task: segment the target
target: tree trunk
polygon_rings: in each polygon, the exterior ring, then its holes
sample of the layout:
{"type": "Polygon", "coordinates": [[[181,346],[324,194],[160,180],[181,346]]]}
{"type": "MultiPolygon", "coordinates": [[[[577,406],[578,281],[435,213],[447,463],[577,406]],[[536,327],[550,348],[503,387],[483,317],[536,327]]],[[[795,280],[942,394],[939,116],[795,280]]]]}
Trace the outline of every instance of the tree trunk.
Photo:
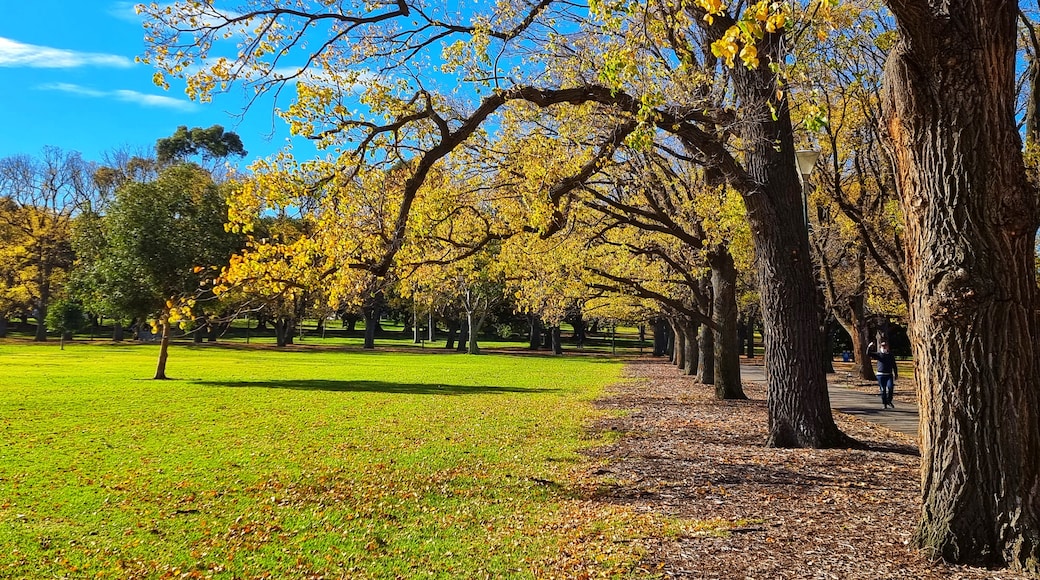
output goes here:
{"type": "Polygon", "coordinates": [[[542,324],[540,318],[532,314],[528,314],[529,328],[529,350],[538,350],[541,344],[542,324]]]}
{"type": "Polygon", "coordinates": [[[826,374],[833,374],[835,371],[833,364],[833,345],[834,347],[833,333],[831,327],[831,318],[825,315],[821,321],[822,344],[821,359],[823,372],[826,374]]]}
{"type": "Polygon", "coordinates": [[[870,330],[865,315],[865,296],[858,294],[850,298],[850,335],[852,339],[856,373],[861,379],[872,381],[877,380],[871,360],[867,354],[867,346],[870,341],[870,330]]]}
{"type": "Polygon", "coordinates": [[[716,370],[715,366],[716,354],[716,346],[714,340],[715,334],[713,330],[706,325],[700,325],[696,336],[690,338],[698,343],[698,349],[700,353],[699,363],[696,368],[696,372],[699,382],[706,385],[714,385],[716,380],[716,370]]]}
{"type": "Polygon", "coordinates": [[[746,358],[751,359],[755,358],[755,340],[754,336],[755,330],[755,321],[754,317],[749,316],[747,324],[746,347],[746,358]]]}
{"type": "Polygon", "coordinates": [[[671,330],[669,321],[669,325],[666,329],[665,338],[666,342],[665,347],[665,355],[668,356],[670,361],[674,361],[676,346],[676,334],[671,330]]]}
{"type": "Polygon", "coordinates": [[[712,319],[716,327],[714,331],[714,361],[716,398],[721,399],[747,399],[742,387],[740,372],[740,346],[738,338],[738,310],[736,298],[737,272],[732,255],[723,247],[712,252],[709,256],[709,262],[711,269],[711,284],[713,292],[712,319]]]}
{"type": "Polygon", "coordinates": [[[486,319],[489,308],[489,304],[486,303],[482,313],[475,321],[472,313],[469,314],[470,324],[468,350],[468,354],[480,354],[480,349],[478,343],[478,339],[480,331],[486,319]]]}
{"type": "Polygon", "coordinates": [[[668,347],[668,329],[666,321],[661,317],[653,321],[653,356],[658,357],[667,355],[668,347]]]}
{"type": "Polygon", "coordinates": [[[890,0],[901,38],[888,58],[884,99],[886,126],[893,150],[905,222],[907,266],[910,292],[909,327],[920,401],[923,509],[915,540],[928,554],[952,562],[985,566],[1001,565],[1040,574],[1040,373],[1040,358],[1033,352],[1040,337],[1034,252],[1037,217],[1036,191],[1027,181],[1016,123],[1016,3],[999,0],[953,0],[939,4],[907,0],[890,0]]]}
{"type": "Polygon", "coordinates": [[[552,327],[551,332],[552,351],[554,355],[563,355],[562,338],[560,326],[557,325],[552,327]]]}
{"type": "Polygon", "coordinates": [[[276,317],[273,322],[276,338],[276,346],[280,347],[284,347],[288,344],[288,340],[291,333],[290,325],[288,319],[284,317],[276,317]]]}
{"type": "MultiPolygon", "coordinates": [[[[217,342],[219,337],[228,326],[230,322],[222,322],[211,320],[209,320],[207,327],[207,342],[217,342]]],[[[324,323],[323,319],[322,323],[324,323]]]]}
{"type": "Polygon", "coordinates": [[[737,66],[732,69],[735,91],[746,120],[738,125],[745,149],[745,165],[750,184],[742,192],[756,252],[768,381],[768,445],[776,447],[847,447],[855,443],[840,431],[834,422],[820,356],[822,349],[819,325],[821,310],[802,207],[801,188],[795,165],[793,133],[787,99],[776,98],[777,77],[770,69],[767,60],[783,62],[783,37],[768,34],[758,45],[763,64],[753,69],[737,66]]]}
{"type": "Polygon", "coordinates": [[[38,342],[43,342],[47,340],[47,331],[45,319],[46,319],[47,309],[46,305],[41,301],[37,308],[36,326],[34,340],[38,342]]]}
{"type": "Polygon", "coordinates": [[[6,338],[8,331],[8,320],[6,316],[0,316],[0,338],[6,338]]]}
{"type": "Polygon", "coordinates": [[[363,349],[375,349],[375,338],[378,326],[379,309],[375,307],[363,308],[363,314],[365,325],[363,349]]]}
{"type": "Polygon", "coordinates": [[[680,328],[681,322],[674,319],[669,320],[674,338],[671,362],[681,369],[685,368],[687,350],[686,349],[687,333],[680,328]]]}
{"type": "Polygon", "coordinates": [[[156,370],[153,380],[167,380],[166,369],[168,355],[168,351],[170,336],[169,323],[166,319],[161,322],[161,335],[160,346],[156,370]]]}
{"type": "Polygon", "coordinates": [[[355,332],[358,319],[357,315],[351,314],[347,314],[341,318],[344,329],[348,332],[355,332]]]}
{"type": "Polygon", "coordinates": [[[467,344],[469,340],[469,331],[468,318],[466,322],[460,322],[460,335],[458,340],[458,344],[456,348],[456,352],[466,352],[467,348],[467,344]]]}
{"type": "Polygon", "coordinates": [[[696,376],[700,367],[701,353],[701,346],[697,338],[701,327],[699,324],[683,321],[682,325],[683,333],[684,355],[683,374],[690,376],[696,376]]]}
{"type": "Polygon", "coordinates": [[[585,322],[582,316],[579,314],[572,319],[572,324],[574,331],[575,346],[579,349],[583,349],[586,336],[585,328],[586,328],[585,322]]]}
{"type": "Polygon", "coordinates": [[[456,337],[459,327],[458,321],[451,317],[450,319],[446,320],[446,324],[448,332],[444,349],[451,350],[455,348],[456,337]]]}

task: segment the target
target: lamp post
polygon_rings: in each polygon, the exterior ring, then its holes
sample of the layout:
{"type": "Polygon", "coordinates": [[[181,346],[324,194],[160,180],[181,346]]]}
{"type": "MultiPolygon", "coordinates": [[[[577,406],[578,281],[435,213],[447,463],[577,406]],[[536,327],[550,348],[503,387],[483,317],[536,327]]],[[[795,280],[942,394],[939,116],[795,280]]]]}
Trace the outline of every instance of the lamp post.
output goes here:
{"type": "Polygon", "coordinates": [[[820,155],[820,151],[816,150],[799,150],[795,152],[796,158],[796,163],[802,190],[803,212],[804,222],[808,230],[809,226],[808,213],[807,206],[807,199],[809,192],[809,185],[808,180],[820,155]]]}

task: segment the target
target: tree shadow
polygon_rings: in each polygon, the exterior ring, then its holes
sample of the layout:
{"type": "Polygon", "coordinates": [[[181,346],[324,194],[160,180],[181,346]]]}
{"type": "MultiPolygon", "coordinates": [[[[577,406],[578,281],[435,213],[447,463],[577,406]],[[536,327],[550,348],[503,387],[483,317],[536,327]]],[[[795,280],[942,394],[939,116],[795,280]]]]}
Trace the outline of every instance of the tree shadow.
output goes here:
{"type": "Polygon", "coordinates": [[[561,392],[558,388],[529,388],[482,385],[459,385],[408,383],[362,380],[296,379],[289,380],[252,381],[248,380],[206,381],[194,381],[197,385],[220,388],[258,388],[342,392],[358,392],[412,395],[451,395],[455,396],[489,394],[531,394],[561,392]]]}

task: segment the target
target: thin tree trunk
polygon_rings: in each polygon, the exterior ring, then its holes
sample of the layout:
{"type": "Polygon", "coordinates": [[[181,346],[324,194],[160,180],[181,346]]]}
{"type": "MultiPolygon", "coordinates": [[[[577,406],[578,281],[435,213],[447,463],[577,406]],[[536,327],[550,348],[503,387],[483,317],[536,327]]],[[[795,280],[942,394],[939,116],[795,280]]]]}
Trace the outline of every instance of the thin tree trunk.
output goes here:
{"type": "Polygon", "coordinates": [[[687,336],[680,326],[681,322],[673,318],[669,320],[674,338],[674,347],[672,353],[672,363],[681,369],[685,369],[686,355],[686,344],[687,336]]]}
{"type": "Polygon", "coordinates": [[[1040,358],[1033,352],[1040,337],[1034,247],[1037,224],[1037,192],[1027,179],[1016,122],[1016,33],[1017,3],[1000,0],[954,0],[937,3],[890,1],[899,26],[900,40],[890,55],[886,71],[885,120],[894,155],[905,223],[910,296],[909,328],[920,400],[923,504],[916,540],[926,553],[952,562],[988,566],[1008,566],[1040,575],[1040,387],[1040,358]]]}
{"type": "Polygon", "coordinates": [[[756,326],[754,317],[749,316],[747,324],[746,347],[746,358],[751,359],[755,358],[755,340],[754,335],[756,326]]]}
{"type": "Polygon", "coordinates": [[[867,354],[867,346],[870,341],[870,331],[865,314],[865,298],[861,293],[851,298],[850,303],[851,321],[850,335],[853,342],[853,351],[855,358],[856,375],[864,380],[875,381],[876,377],[871,360],[867,354]]]}
{"type": "Polygon", "coordinates": [[[153,380],[167,380],[166,370],[168,355],[168,350],[170,338],[169,325],[168,320],[161,320],[161,333],[160,346],[156,370],[153,380]]]}
{"type": "Polygon", "coordinates": [[[683,326],[685,354],[684,356],[683,373],[688,376],[697,376],[701,358],[701,346],[697,337],[702,325],[684,321],[683,326]]]}
{"type": "Polygon", "coordinates": [[[821,355],[822,369],[825,374],[833,374],[835,371],[833,364],[833,349],[834,345],[833,334],[831,330],[830,316],[824,316],[821,322],[822,346],[821,355]]]}
{"type": "Polygon", "coordinates": [[[467,354],[480,354],[479,346],[477,340],[477,336],[479,332],[479,329],[475,320],[474,312],[468,309],[467,314],[468,336],[468,343],[467,354]]]}

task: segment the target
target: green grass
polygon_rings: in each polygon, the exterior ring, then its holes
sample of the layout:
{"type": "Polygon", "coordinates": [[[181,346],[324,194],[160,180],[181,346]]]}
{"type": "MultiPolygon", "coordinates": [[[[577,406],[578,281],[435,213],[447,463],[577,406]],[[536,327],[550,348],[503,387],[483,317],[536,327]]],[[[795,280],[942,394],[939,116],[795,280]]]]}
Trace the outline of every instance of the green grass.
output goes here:
{"type": "Polygon", "coordinates": [[[199,348],[173,346],[167,371],[172,381],[151,381],[157,349],[154,345],[29,344],[0,341],[0,577],[197,577],[242,578],[542,577],[571,574],[561,563],[561,548],[569,545],[567,566],[588,565],[608,572],[626,569],[635,556],[629,553],[603,558],[604,528],[623,527],[624,516],[606,515],[586,532],[571,519],[584,503],[571,478],[584,460],[579,450],[600,442],[587,440],[581,425],[595,414],[588,402],[619,377],[619,361],[572,357],[470,356],[426,353],[352,352],[313,349],[199,348]],[[589,563],[575,563],[576,544],[584,544],[589,563]]]}

